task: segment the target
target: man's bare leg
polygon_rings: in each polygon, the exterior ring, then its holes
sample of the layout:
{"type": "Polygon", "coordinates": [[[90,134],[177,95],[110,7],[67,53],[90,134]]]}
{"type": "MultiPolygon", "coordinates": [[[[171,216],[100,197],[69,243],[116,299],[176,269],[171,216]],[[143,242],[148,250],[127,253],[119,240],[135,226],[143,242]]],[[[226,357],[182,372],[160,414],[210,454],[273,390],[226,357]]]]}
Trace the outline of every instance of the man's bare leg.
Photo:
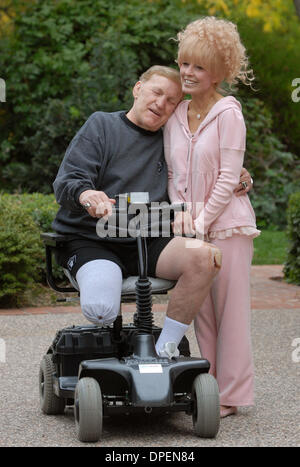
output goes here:
{"type": "Polygon", "coordinates": [[[171,335],[175,335],[174,341],[177,345],[183,336],[189,324],[193,321],[209,291],[214,278],[221,266],[221,252],[214,246],[196,239],[189,239],[181,237],[175,237],[165,248],[160,255],[157,263],[156,272],[157,277],[173,280],[177,280],[177,284],[172,292],[168,306],[165,325],[157,344],[157,349],[163,348],[164,343],[173,340],[171,335]]]}
{"type": "Polygon", "coordinates": [[[187,239],[183,237],[175,237],[164,249],[160,255],[157,263],[156,272],[157,277],[178,281],[175,288],[172,292],[167,311],[167,316],[186,324],[190,324],[199,310],[210,289],[213,279],[217,273],[221,266],[221,251],[213,245],[201,241],[196,239],[187,239]],[[196,247],[186,247],[186,241],[190,246],[193,241],[196,247]]]}

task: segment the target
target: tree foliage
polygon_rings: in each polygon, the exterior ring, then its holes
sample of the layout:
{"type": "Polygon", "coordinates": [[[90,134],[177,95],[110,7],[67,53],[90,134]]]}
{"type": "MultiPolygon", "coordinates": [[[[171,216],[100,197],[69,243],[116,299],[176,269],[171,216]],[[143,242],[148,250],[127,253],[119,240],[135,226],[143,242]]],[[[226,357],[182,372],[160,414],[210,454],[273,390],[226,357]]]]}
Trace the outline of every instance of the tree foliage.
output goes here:
{"type": "Polygon", "coordinates": [[[300,105],[291,101],[291,83],[300,60],[298,44],[300,40],[299,22],[292,2],[280,0],[215,0],[120,0],[113,2],[102,0],[2,0],[8,9],[10,26],[0,38],[0,75],[6,82],[6,102],[0,104],[0,184],[8,190],[52,192],[52,184],[65,151],[71,139],[91,113],[97,110],[110,111],[129,108],[132,102],[131,88],[142,72],[154,63],[175,66],[177,44],[172,38],[190,21],[202,15],[211,14],[228,18],[238,23],[242,39],[249,52],[251,64],[255,72],[257,93],[245,89],[236,96],[243,100],[248,129],[248,147],[245,164],[255,176],[255,191],[253,195],[260,219],[267,223],[278,223],[281,219],[277,209],[285,207],[288,195],[293,188],[293,166],[296,157],[290,151],[300,154],[300,105]],[[274,135],[273,128],[280,138],[274,135]]]}
{"type": "MultiPolygon", "coordinates": [[[[235,20],[242,18],[256,19],[262,21],[264,32],[277,31],[286,31],[290,22],[289,19],[292,12],[296,13],[299,8],[299,0],[294,0],[295,6],[291,5],[291,2],[284,0],[196,0],[198,4],[205,7],[209,15],[225,16],[235,20]]],[[[194,0],[182,0],[183,3],[187,4],[194,3],[194,0]]]]}
{"type": "Polygon", "coordinates": [[[6,80],[7,92],[7,103],[1,108],[0,121],[2,131],[0,146],[0,159],[4,167],[0,178],[6,187],[12,179],[15,187],[21,186],[31,190],[51,191],[51,184],[68,143],[90,113],[100,109],[110,111],[130,106],[131,100],[130,89],[142,71],[154,63],[169,63],[175,55],[175,43],[169,40],[186,22],[188,16],[183,17],[180,11],[181,1],[142,2],[134,0],[129,3],[123,0],[116,5],[103,0],[62,0],[56,1],[46,0],[28,5],[26,11],[16,15],[14,22],[14,35],[2,41],[2,54],[0,60],[2,77],[6,80]]]}
{"type": "Polygon", "coordinates": [[[294,4],[295,6],[296,12],[299,18],[300,18],[300,1],[298,0],[294,0],[294,4]]]}
{"type": "Polygon", "coordinates": [[[247,146],[245,156],[245,165],[250,171],[254,179],[254,189],[250,194],[251,200],[255,210],[258,224],[260,228],[272,228],[276,227],[282,229],[285,227],[287,220],[285,213],[289,197],[297,188],[297,182],[300,178],[300,168],[297,164],[295,155],[287,150],[286,145],[282,143],[276,134],[272,131],[273,125],[273,120],[271,112],[266,107],[262,101],[256,98],[249,99],[246,94],[238,97],[241,102],[247,127],[247,146]]]}

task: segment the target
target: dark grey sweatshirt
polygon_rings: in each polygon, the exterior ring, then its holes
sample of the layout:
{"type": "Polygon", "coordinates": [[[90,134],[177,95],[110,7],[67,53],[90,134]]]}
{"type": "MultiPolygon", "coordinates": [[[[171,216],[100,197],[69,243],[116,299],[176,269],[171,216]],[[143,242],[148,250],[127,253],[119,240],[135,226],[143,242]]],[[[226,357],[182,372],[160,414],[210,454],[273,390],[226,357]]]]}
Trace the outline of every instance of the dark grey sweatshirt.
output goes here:
{"type": "Polygon", "coordinates": [[[136,192],[149,192],[150,202],[157,201],[168,201],[167,188],[167,167],[164,159],[162,131],[150,132],[137,126],[127,119],[125,111],[111,113],[97,112],[93,113],[72,140],[67,150],[53,185],[56,198],[60,208],[52,225],[53,229],[60,233],[100,240],[96,232],[96,224],[98,219],[92,218],[79,203],[79,196],[84,190],[92,189],[104,191],[108,197],[112,198],[121,193],[136,192]]]}

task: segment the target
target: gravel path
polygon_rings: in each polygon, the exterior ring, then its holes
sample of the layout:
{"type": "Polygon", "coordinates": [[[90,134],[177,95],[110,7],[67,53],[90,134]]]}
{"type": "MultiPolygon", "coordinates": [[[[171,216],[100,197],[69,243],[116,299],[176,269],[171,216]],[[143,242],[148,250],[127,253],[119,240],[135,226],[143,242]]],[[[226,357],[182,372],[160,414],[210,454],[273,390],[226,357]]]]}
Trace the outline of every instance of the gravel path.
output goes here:
{"type": "MultiPolygon", "coordinates": [[[[181,413],[162,417],[148,416],[112,417],[104,419],[103,436],[100,442],[93,444],[82,444],[76,439],[73,411],[69,409],[61,416],[47,416],[40,411],[39,404],[38,375],[40,361],[52,341],[57,330],[70,325],[87,323],[79,313],[11,315],[0,315],[0,337],[6,348],[5,361],[0,361],[0,446],[63,446],[148,447],[252,446],[300,446],[299,428],[300,424],[299,404],[300,398],[299,384],[300,370],[300,362],[295,361],[300,354],[293,345],[295,339],[300,337],[300,309],[282,309],[268,310],[261,309],[252,311],[252,334],[256,374],[256,407],[240,409],[238,415],[221,420],[221,426],[217,438],[212,440],[200,439],[194,436],[191,417],[181,413]]],[[[193,357],[199,355],[192,328],[187,333],[193,357]]],[[[161,326],[165,314],[161,311],[155,311],[155,323],[161,326]]],[[[124,322],[132,322],[132,312],[123,312],[124,322]]],[[[0,360],[4,360],[3,351],[1,356],[0,360]]]]}

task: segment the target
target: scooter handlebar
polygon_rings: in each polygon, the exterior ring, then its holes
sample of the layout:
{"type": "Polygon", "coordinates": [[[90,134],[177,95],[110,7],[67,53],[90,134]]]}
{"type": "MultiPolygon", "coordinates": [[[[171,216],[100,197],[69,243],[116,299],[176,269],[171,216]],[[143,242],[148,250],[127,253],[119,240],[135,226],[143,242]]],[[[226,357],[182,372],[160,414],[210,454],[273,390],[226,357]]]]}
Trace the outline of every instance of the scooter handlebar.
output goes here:
{"type": "Polygon", "coordinates": [[[144,209],[146,207],[148,212],[151,213],[155,213],[159,212],[163,213],[172,212],[183,212],[187,210],[187,204],[185,203],[174,203],[170,204],[166,203],[167,204],[161,203],[157,206],[158,205],[152,205],[155,203],[128,203],[127,207],[113,206],[113,212],[117,214],[129,213],[128,212],[128,210],[129,206],[133,206],[136,210],[140,209],[144,209]]]}

